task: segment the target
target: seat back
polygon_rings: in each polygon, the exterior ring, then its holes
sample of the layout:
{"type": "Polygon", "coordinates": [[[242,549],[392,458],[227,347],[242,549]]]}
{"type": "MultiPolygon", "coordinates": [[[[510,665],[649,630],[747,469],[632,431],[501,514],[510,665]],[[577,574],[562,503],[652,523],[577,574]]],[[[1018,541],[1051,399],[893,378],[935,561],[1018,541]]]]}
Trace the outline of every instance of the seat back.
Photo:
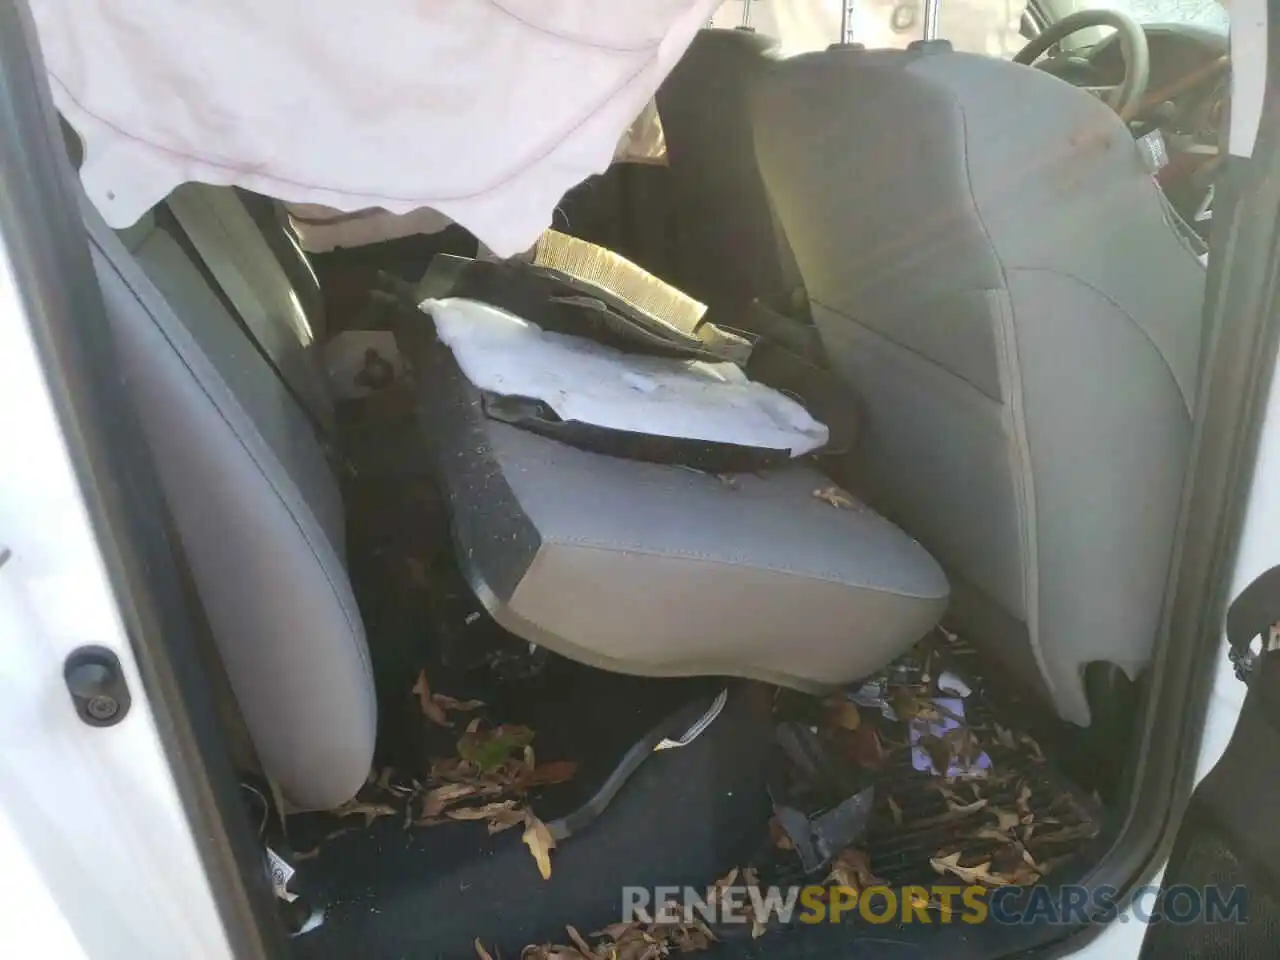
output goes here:
{"type": "MultiPolygon", "coordinates": [[[[152,215],[117,237],[86,201],[83,207],[124,384],[136,406],[182,546],[234,693],[262,764],[290,802],[301,808],[326,808],[348,800],[363,782],[371,764],[376,721],[372,674],[362,622],[344,565],[344,518],[340,494],[312,423],[242,330],[175,226],[163,230],[152,215]]],[[[254,263],[262,278],[241,276],[246,295],[265,300],[279,279],[269,261],[254,263]]]]}
{"type": "Polygon", "coordinates": [[[738,310],[757,297],[774,309],[792,315],[803,308],[803,286],[793,256],[773,213],[756,162],[750,107],[751,90],[773,63],[778,41],[746,30],[703,29],[656,94],[666,141],[678,235],[682,287],[715,310],[738,310]]]}
{"type": "Polygon", "coordinates": [[[902,52],[838,48],[781,61],[758,88],[756,145],[765,182],[796,255],[829,358],[865,397],[865,423],[854,469],[867,499],[919,539],[949,569],[956,622],[1077,724],[1090,722],[1081,678],[1085,664],[1105,660],[1134,673],[1147,662],[1156,633],[1189,447],[1201,326],[1203,271],[1167,221],[1164,202],[1122,122],[1099,101],[1038,70],[935,47],[902,52]]]}

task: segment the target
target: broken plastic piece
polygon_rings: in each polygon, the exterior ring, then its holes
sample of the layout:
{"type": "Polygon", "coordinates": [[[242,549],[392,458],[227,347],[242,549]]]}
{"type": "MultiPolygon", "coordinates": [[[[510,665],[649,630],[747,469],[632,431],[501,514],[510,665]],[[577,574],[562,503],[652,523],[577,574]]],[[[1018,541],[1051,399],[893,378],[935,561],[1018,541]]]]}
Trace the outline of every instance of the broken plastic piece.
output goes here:
{"type": "Polygon", "coordinates": [[[839,852],[864,839],[874,803],[875,789],[873,785],[853,795],[834,807],[820,814],[806,815],[795,808],[784,804],[775,804],[775,813],[801,859],[802,867],[807,875],[823,870],[839,852]]]}
{"type": "Polygon", "coordinates": [[[965,681],[952,671],[947,668],[939,677],[937,683],[938,688],[941,692],[953,694],[961,698],[967,698],[972,693],[972,689],[965,681]]]}

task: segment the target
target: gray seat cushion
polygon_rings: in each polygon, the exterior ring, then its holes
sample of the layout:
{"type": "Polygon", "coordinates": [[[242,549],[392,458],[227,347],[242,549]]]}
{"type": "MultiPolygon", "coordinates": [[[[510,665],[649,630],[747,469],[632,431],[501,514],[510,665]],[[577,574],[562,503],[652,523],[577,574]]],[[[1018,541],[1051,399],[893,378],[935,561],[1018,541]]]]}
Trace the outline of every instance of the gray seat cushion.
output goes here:
{"type": "Polygon", "coordinates": [[[311,424],[267,363],[261,358],[182,246],[149,216],[122,237],[114,236],[86,201],[83,207],[121,369],[121,379],[137,409],[181,544],[243,718],[264,768],[291,803],[300,808],[327,808],[348,800],[363,783],[372,760],[376,721],[375,694],[363,626],[343,562],[343,509],[338,489],[311,424]]]}
{"type": "Polygon", "coordinates": [[[922,637],[940,618],[949,597],[946,577],[924,549],[869,508],[839,509],[814,495],[830,482],[800,461],[760,476],[740,475],[731,482],[687,469],[589,453],[485,418],[480,399],[423,319],[402,328],[400,342],[418,370],[420,419],[452,509],[456,542],[464,573],[495,619],[513,633],[581,662],[623,672],[661,676],[734,674],[817,692],[875,672],[922,637]]]}
{"type": "Polygon", "coordinates": [[[828,356],[866,401],[861,446],[851,465],[868,500],[924,543],[952,576],[957,626],[1068,720],[1090,722],[1082,675],[1092,662],[1110,662],[1134,676],[1148,663],[1157,630],[1190,445],[1202,325],[1204,272],[1169,221],[1167,208],[1124,123],[1097,99],[1037,69],[936,47],[910,51],[835,49],[779,61],[757,88],[757,149],[762,172],[800,265],[828,356]]]}

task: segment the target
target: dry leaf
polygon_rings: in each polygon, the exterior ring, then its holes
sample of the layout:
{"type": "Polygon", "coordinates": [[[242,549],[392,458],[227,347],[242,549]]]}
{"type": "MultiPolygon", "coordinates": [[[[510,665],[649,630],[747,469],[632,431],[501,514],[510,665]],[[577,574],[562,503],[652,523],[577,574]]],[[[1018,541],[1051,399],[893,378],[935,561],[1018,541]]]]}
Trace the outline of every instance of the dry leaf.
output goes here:
{"type": "Polygon", "coordinates": [[[487,705],[482,701],[473,699],[465,701],[461,701],[446,695],[437,693],[432,695],[433,702],[442,709],[463,712],[469,712],[483,708],[487,705]]]}
{"type": "Polygon", "coordinates": [[[424,796],[421,817],[426,818],[433,818],[439,816],[450,804],[473,795],[479,790],[475,785],[467,783],[448,783],[430,791],[424,796]]]}
{"type": "Polygon", "coordinates": [[[903,824],[903,811],[891,794],[887,798],[887,803],[893,820],[895,825],[901,827],[903,824]]]}
{"type": "Polygon", "coordinates": [[[968,884],[984,884],[990,886],[1004,886],[1009,885],[1009,881],[1000,875],[990,873],[991,865],[989,861],[973,866],[964,866],[959,863],[961,854],[957,852],[946,857],[930,858],[930,865],[940,874],[951,873],[968,884]]]}
{"type": "Polygon", "coordinates": [[[813,497],[840,509],[857,509],[857,503],[850,494],[835,485],[814,490],[813,497]]]}
{"type": "Polygon", "coordinates": [[[587,943],[576,928],[571,925],[567,925],[566,930],[571,940],[574,944],[584,956],[589,958],[593,956],[595,952],[587,943]]]}
{"type": "Polygon", "coordinates": [[[728,888],[732,887],[737,879],[741,869],[736,867],[717,880],[712,886],[711,893],[711,897],[713,901],[718,902],[722,899],[728,888]]]}
{"type": "Polygon", "coordinates": [[[1020,822],[1024,824],[1030,824],[1034,819],[1034,815],[1030,805],[1030,800],[1032,792],[1029,786],[1024,781],[1020,786],[1019,793],[1016,803],[1020,816],[1020,822]]]}
{"type": "Polygon", "coordinates": [[[996,815],[997,821],[997,829],[1006,833],[1011,832],[1021,823],[1021,816],[1015,812],[1000,808],[991,808],[990,812],[996,815]]]}
{"type": "Polygon", "coordinates": [[[532,812],[526,811],[525,818],[525,829],[522,840],[529,849],[537,864],[539,872],[545,881],[551,877],[551,868],[550,851],[556,846],[555,841],[549,829],[532,812]]]}
{"type": "Polygon", "coordinates": [[[882,881],[872,872],[867,854],[859,848],[851,846],[842,851],[833,862],[826,882],[834,881],[841,886],[861,891],[870,887],[882,885],[882,881]]]}
{"type": "Polygon", "coordinates": [[[859,711],[857,706],[842,696],[834,696],[827,699],[824,704],[827,720],[832,727],[852,731],[858,730],[861,724],[859,711]]]}
{"type": "Polygon", "coordinates": [[[425,669],[421,669],[412,691],[418,697],[421,711],[429,720],[438,725],[446,728],[451,726],[444,711],[437,704],[433,698],[427,678],[425,669]]]}
{"type": "Polygon", "coordinates": [[[617,922],[591,934],[592,937],[598,939],[604,937],[617,941],[627,934],[637,930],[639,926],[639,921],[632,921],[630,922],[617,922]]]}
{"type": "Polygon", "coordinates": [[[520,786],[526,788],[563,783],[571,780],[576,773],[579,764],[573,761],[553,761],[536,766],[521,778],[520,786]]]}
{"type": "Polygon", "coordinates": [[[1037,847],[1075,841],[1093,839],[1098,833],[1098,825],[1091,823],[1083,823],[1075,826],[1067,827],[1048,833],[1042,833],[1036,836],[1037,847]]]}
{"type": "Polygon", "coordinates": [[[872,726],[861,726],[853,734],[851,747],[848,751],[849,759],[868,770],[878,770],[883,764],[885,757],[885,751],[877,731],[872,726]]]}
{"type": "Polygon", "coordinates": [[[1033,762],[1040,763],[1044,763],[1046,759],[1037,741],[1025,734],[1020,734],[1018,740],[1030,750],[1033,762]]]}
{"type": "Polygon", "coordinates": [[[1016,742],[1013,733],[1008,729],[997,723],[994,725],[997,742],[1002,746],[1008,749],[1012,750],[1016,749],[1016,742]]]}
{"type": "Polygon", "coordinates": [[[975,812],[984,808],[988,805],[988,799],[982,798],[967,804],[959,804],[948,800],[948,805],[951,811],[956,814],[962,816],[975,812]]]}
{"type": "Polygon", "coordinates": [[[488,834],[494,835],[524,822],[524,810],[517,808],[507,810],[497,811],[490,817],[488,824],[488,834]]]}
{"type": "Polygon", "coordinates": [[[493,958],[487,951],[478,937],[474,941],[474,945],[478,960],[493,960],[493,958]]]}
{"type": "Polygon", "coordinates": [[[398,812],[395,808],[387,804],[379,803],[369,803],[353,799],[329,812],[341,817],[356,815],[364,815],[366,827],[379,817],[392,815],[398,812]]]}
{"type": "Polygon", "coordinates": [[[504,800],[480,806],[455,808],[445,812],[445,816],[451,820],[464,821],[471,821],[487,819],[514,808],[516,800],[504,800]]]}

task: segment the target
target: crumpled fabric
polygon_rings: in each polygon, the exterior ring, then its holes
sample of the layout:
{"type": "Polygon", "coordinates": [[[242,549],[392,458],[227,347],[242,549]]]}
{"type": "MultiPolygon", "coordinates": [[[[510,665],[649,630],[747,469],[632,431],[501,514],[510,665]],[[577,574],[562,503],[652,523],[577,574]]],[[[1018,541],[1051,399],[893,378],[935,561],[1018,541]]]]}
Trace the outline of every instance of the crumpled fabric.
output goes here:
{"type": "Polygon", "coordinates": [[[619,141],[718,4],[718,0],[391,0],[365,5],[336,0],[283,4],[226,0],[30,0],[57,106],[85,143],[82,184],[110,226],[125,228],[186,180],[239,186],[293,203],[318,204],[349,213],[378,207],[400,215],[427,207],[463,225],[500,256],[511,256],[533,245],[567,189],[608,167],[619,141]]]}

